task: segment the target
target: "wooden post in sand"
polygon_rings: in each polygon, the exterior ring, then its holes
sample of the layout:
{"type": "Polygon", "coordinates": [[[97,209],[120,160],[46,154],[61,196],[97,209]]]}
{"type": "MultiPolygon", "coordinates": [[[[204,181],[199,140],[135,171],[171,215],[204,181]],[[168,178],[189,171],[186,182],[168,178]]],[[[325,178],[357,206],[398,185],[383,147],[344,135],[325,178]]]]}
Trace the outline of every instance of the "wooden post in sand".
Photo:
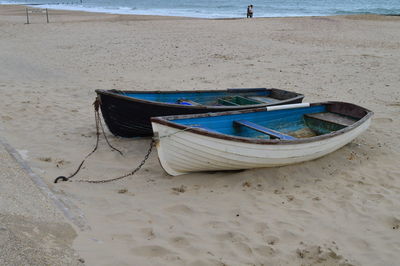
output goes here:
{"type": "Polygon", "coordinates": [[[28,8],[26,8],[26,9],[27,23],[25,24],[29,24],[29,19],[28,8]]]}
{"type": "Polygon", "coordinates": [[[32,8],[32,10],[29,10],[29,8],[26,8],[26,12],[27,20],[26,24],[30,24],[29,17],[29,13],[37,13],[44,14],[45,12],[46,16],[46,20],[48,24],[49,22],[49,18],[48,9],[46,8],[47,9],[42,9],[32,8]]]}

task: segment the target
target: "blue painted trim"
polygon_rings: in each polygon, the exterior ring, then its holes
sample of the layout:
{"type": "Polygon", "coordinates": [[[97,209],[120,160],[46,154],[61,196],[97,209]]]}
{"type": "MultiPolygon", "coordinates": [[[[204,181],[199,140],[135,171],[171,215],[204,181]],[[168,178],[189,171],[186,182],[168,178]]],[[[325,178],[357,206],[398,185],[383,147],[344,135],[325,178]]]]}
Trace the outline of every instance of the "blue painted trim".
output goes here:
{"type": "Polygon", "coordinates": [[[309,113],[317,113],[326,111],[326,107],[322,105],[318,106],[306,107],[302,108],[271,111],[263,111],[235,114],[229,114],[195,118],[177,119],[170,121],[184,125],[200,125],[201,127],[205,127],[223,134],[245,137],[256,138],[260,138],[260,134],[252,130],[246,130],[242,128],[233,127],[233,120],[245,120],[273,130],[285,133],[298,130],[307,126],[304,123],[303,115],[309,113]]]}
{"type": "Polygon", "coordinates": [[[174,103],[179,104],[178,100],[189,100],[199,104],[206,105],[217,105],[217,99],[222,97],[241,96],[268,96],[271,92],[267,90],[262,90],[258,91],[254,91],[246,92],[234,91],[228,92],[224,91],[208,92],[196,92],[164,93],[166,94],[158,93],[125,93],[122,95],[126,96],[139,99],[158,102],[169,103],[174,103]]]}

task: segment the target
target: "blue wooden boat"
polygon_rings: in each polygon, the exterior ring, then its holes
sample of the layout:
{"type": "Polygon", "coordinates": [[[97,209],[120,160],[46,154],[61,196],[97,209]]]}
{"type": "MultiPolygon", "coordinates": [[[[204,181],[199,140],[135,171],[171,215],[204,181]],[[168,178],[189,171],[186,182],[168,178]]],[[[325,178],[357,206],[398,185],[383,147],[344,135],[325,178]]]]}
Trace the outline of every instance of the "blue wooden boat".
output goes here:
{"type": "Polygon", "coordinates": [[[159,159],[166,172],[172,175],[178,175],[198,171],[233,170],[286,165],[315,159],[334,151],[347,144],[367,129],[371,121],[372,112],[362,107],[353,104],[341,102],[305,103],[277,106],[247,110],[202,114],[159,117],[151,119],[154,132],[158,142],[157,147],[159,159]]]}
{"type": "Polygon", "coordinates": [[[100,104],[102,114],[108,128],[114,135],[124,137],[149,136],[153,134],[150,121],[151,117],[186,114],[192,114],[227,111],[263,107],[302,102],[304,95],[293,92],[277,89],[255,88],[253,89],[229,89],[220,91],[212,90],[182,91],[129,91],[107,90],[96,90],[100,104]]]}

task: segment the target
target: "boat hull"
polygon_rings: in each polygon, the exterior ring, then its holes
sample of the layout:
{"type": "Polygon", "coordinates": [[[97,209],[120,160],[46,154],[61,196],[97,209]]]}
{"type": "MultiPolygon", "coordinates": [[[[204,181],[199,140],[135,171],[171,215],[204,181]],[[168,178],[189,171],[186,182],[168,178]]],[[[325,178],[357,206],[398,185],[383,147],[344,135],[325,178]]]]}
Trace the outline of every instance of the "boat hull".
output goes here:
{"type": "Polygon", "coordinates": [[[217,138],[194,133],[154,122],[152,123],[153,129],[159,139],[157,145],[157,149],[160,162],[165,171],[169,174],[175,176],[192,172],[222,170],[233,170],[280,166],[298,163],[315,159],[330,153],[342,147],[353,140],[368,128],[372,118],[368,118],[365,122],[344,133],[328,138],[321,139],[314,141],[301,143],[275,144],[267,144],[247,143],[233,140],[217,138]]]}
{"type": "Polygon", "coordinates": [[[284,104],[301,103],[304,97],[303,95],[276,89],[271,89],[278,93],[294,95],[294,97],[270,104],[266,104],[243,106],[192,106],[160,103],[148,101],[127,97],[110,91],[96,90],[99,98],[101,111],[106,124],[111,133],[117,136],[124,137],[133,137],[152,136],[153,134],[150,118],[153,117],[173,115],[198,114],[202,113],[228,111],[284,104]]]}

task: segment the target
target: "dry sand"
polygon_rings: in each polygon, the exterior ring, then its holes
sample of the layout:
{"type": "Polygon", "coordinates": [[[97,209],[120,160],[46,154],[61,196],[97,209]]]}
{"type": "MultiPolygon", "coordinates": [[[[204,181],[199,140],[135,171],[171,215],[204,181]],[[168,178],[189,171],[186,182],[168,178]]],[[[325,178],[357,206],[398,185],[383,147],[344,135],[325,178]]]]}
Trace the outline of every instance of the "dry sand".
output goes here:
{"type": "MultiPolygon", "coordinates": [[[[400,115],[400,17],[360,16],[219,20],[211,20],[96,14],[50,11],[50,23],[46,25],[44,16],[35,15],[30,25],[25,25],[24,8],[1,6],[0,11],[0,123],[3,135],[23,154],[37,173],[58,193],[82,210],[90,229],[80,231],[73,246],[89,265],[395,265],[400,261],[400,115]],[[304,93],[307,101],[341,100],[355,103],[373,110],[375,114],[371,128],[364,134],[345,147],[321,159],[292,166],[236,172],[202,173],[171,177],[162,170],[154,152],[140,173],[122,181],[101,185],[74,183],[50,184],[55,176],[72,173],[81,160],[94,146],[95,132],[92,107],[96,89],[222,89],[228,87],[275,87],[304,93]]],[[[112,152],[104,145],[88,162],[87,166],[77,178],[101,179],[120,175],[136,167],[147,150],[150,139],[118,139],[107,132],[112,143],[123,150],[125,157],[112,152]]]]}

